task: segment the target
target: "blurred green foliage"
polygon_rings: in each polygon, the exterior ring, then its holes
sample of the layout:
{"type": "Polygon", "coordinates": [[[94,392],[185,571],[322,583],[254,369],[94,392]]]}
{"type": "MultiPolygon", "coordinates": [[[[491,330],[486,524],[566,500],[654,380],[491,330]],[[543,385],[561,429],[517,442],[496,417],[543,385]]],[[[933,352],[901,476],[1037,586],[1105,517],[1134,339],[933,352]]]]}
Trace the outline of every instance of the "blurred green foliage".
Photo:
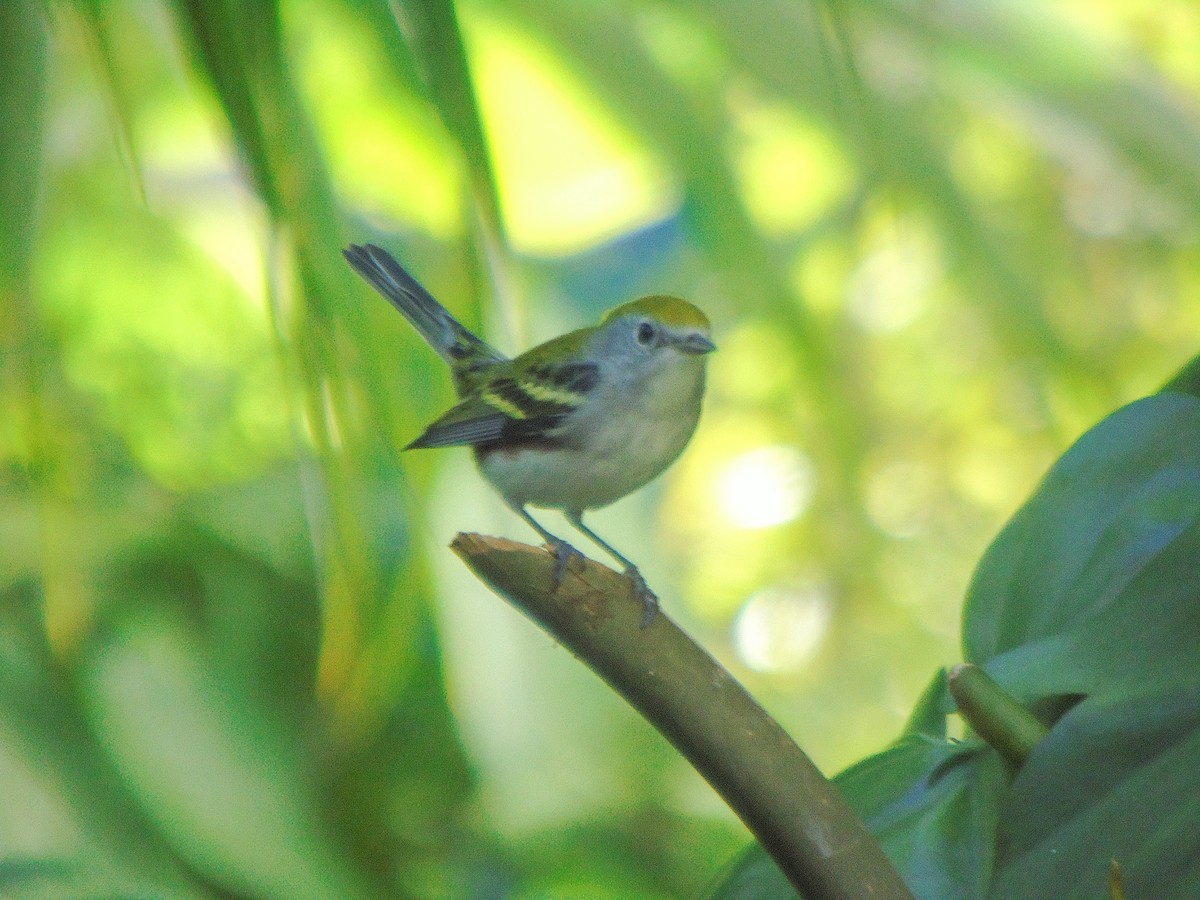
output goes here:
{"type": "MultiPolygon", "coordinates": [[[[552,336],[639,292],[676,292],[702,305],[718,325],[706,418],[688,454],[659,485],[599,515],[598,529],[636,556],[665,600],[830,772],[881,748],[901,729],[932,670],[959,659],[959,612],[973,562],[1052,462],[1089,424],[1158,386],[1196,353],[1200,272],[1200,12],[1191,3],[961,4],[504,0],[396,3],[317,0],[243,4],[194,0],[17,0],[0,7],[0,623],[0,893],[13,896],[662,897],[696,894],[746,838],[699,779],[580,667],[471,580],[444,547],[459,528],[529,536],[474,476],[466,455],[397,453],[451,398],[437,358],[341,262],[348,239],[387,243],[449,307],[509,351],[552,336]]],[[[1040,625],[1017,597],[966,631],[968,658],[1002,665],[1040,625]]],[[[1079,729],[1101,729],[1113,695],[1079,711],[1079,729]]],[[[1133,717],[1155,707],[1146,685],[1127,685],[1133,717]]]]}

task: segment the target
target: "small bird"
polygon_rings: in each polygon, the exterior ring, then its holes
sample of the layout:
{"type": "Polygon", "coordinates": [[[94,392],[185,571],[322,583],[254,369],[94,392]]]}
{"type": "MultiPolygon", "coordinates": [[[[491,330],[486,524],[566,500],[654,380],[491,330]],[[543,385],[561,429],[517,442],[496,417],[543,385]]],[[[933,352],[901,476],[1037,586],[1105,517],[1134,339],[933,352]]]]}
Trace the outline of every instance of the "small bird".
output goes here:
{"type": "Polygon", "coordinates": [[[583,512],[609,505],[654,479],[680,455],[697,427],[704,393],[707,354],[715,350],[707,317],[689,302],[669,296],[647,296],[610,310],[598,325],[564,334],[510,359],[467,330],[384,249],[371,244],[349,246],[343,253],[350,265],[401,312],[451,367],[459,401],[404,449],[471,445],[479,469],[505,500],[553,549],[557,563],[555,584],[560,584],[572,556],[583,554],[539,524],[527,511],[527,506],[560,509],[572,525],[619,561],[644,607],[643,627],[653,621],[658,609],[657,599],[634,564],[583,523],[583,512]]]}

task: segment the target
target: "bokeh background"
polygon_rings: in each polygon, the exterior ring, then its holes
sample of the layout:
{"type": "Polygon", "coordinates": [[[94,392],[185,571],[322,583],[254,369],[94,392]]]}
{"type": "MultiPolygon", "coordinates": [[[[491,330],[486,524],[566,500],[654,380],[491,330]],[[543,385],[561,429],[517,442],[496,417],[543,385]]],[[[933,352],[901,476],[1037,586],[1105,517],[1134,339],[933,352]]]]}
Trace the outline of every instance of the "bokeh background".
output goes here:
{"type": "Polygon", "coordinates": [[[465,321],[510,353],[596,318],[637,293],[676,292],[709,312],[717,340],[705,417],[688,453],[659,483],[593,517],[593,526],[638,561],[669,612],[736,674],[829,774],[887,744],[937,667],[958,661],[959,608],[975,560],[1050,464],[1080,432],[1118,406],[1154,390],[1196,353],[1200,329],[1200,7],[1189,0],[971,3],[472,0],[456,3],[329,0],[16,2],[0,5],[0,886],[10,896],[435,897],[694,897],[749,838],[703,782],[577,661],[475,582],[445,546],[459,529],[534,539],[474,474],[467,451],[399,453],[453,398],[443,364],[339,258],[347,241],[385,244],[465,321]]]}

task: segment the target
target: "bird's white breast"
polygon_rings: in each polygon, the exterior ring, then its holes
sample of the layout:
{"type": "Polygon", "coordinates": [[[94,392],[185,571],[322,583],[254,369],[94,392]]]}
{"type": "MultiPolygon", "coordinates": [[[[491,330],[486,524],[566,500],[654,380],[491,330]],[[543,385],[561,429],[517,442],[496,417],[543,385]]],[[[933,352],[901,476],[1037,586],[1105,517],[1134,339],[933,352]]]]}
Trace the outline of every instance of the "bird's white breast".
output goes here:
{"type": "Polygon", "coordinates": [[[558,445],[494,451],[480,461],[482,472],[511,502],[578,512],[608,505],[652,480],[677,458],[691,438],[698,420],[704,386],[704,364],[700,358],[676,356],[668,364],[651,372],[609,371],[586,404],[563,427],[558,445]]]}

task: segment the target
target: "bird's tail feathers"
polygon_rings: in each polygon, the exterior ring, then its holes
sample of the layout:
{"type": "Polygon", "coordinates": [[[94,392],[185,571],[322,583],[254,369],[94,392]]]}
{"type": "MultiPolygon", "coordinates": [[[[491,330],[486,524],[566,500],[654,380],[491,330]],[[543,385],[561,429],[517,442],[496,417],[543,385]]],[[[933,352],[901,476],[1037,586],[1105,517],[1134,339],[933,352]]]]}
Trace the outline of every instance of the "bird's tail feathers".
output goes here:
{"type": "Polygon", "coordinates": [[[350,265],[408,319],[429,344],[458,372],[507,359],[503,355],[468,330],[386,251],[374,244],[352,245],[342,251],[350,265]]]}

